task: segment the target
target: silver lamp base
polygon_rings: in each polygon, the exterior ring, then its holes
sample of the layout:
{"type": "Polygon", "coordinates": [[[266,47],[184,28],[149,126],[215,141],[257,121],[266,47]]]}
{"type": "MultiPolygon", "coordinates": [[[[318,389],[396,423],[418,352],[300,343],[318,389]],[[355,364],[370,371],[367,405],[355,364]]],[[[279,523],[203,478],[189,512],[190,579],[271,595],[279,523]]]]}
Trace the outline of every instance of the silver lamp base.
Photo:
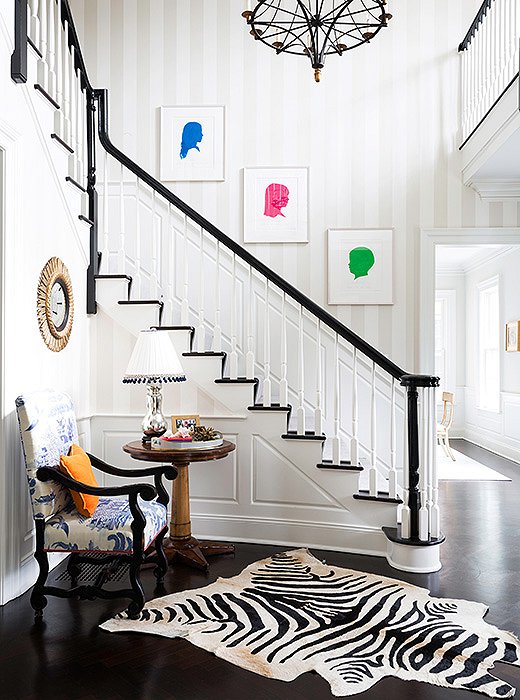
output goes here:
{"type": "Polygon", "coordinates": [[[142,429],[144,434],[142,440],[143,444],[149,444],[152,437],[159,437],[165,433],[167,429],[167,425],[166,420],[162,413],[162,400],[161,385],[149,384],[147,391],[147,401],[146,406],[147,410],[142,422],[142,429]]]}

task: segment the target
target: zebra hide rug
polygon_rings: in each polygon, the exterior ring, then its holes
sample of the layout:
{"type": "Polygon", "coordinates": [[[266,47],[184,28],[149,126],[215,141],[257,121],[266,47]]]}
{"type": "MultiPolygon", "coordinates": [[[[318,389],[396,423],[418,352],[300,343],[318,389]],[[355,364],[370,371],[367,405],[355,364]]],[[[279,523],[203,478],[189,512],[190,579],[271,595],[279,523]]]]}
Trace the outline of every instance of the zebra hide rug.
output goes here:
{"type": "Polygon", "coordinates": [[[497,661],[520,665],[520,643],[514,636],[484,622],[487,607],[481,603],[431,597],[428,590],[389,578],[323,564],[303,548],[275,555],[251,565],[234,578],[218,580],[209,586],[159,598],[147,603],[138,620],[129,620],[123,612],[100,626],[106,630],[143,632],[172,637],[184,637],[192,643],[234,664],[267,677],[289,681],[312,669],[328,680],[334,696],[348,696],[367,690],[385,676],[394,676],[406,680],[418,680],[445,687],[474,690],[494,698],[508,698],[514,695],[514,688],[492,676],[489,671],[497,661]]]}

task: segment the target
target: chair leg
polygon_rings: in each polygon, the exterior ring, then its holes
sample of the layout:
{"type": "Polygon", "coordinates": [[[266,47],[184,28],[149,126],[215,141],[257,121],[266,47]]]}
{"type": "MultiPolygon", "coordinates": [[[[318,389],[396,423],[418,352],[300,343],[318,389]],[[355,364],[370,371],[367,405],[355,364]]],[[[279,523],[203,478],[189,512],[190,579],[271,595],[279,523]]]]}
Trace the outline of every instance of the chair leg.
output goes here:
{"type": "Polygon", "coordinates": [[[47,599],[44,593],[45,589],[45,585],[49,571],[48,553],[43,550],[43,543],[44,521],[36,521],[36,548],[34,556],[39,565],[39,574],[31,594],[30,601],[31,605],[35,612],[35,619],[39,619],[43,618],[43,611],[47,604],[47,599]]]}
{"type": "Polygon", "coordinates": [[[153,572],[156,578],[158,584],[163,583],[164,577],[168,569],[168,561],[165,554],[163,546],[164,538],[169,528],[165,527],[158,535],[155,541],[155,546],[158,562],[156,567],[153,572]]]}
{"type": "Polygon", "coordinates": [[[448,434],[446,432],[445,439],[445,445],[446,451],[449,457],[454,461],[456,461],[456,459],[452,451],[450,446],[448,434]]]}
{"type": "Polygon", "coordinates": [[[71,578],[71,588],[76,587],[78,583],[78,579],[81,572],[81,568],[78,563],[77,560],[78,555],[74,553],[71,553],[68,560],[67,565],[67,571],[71,578]]]}
{"type": "Polygon", "coordinates": [[[141,611],[144,606],[145,600],[144,590],[141,583],[140,576],[140,568],[143,561],[143,553],[142,552],[135,552],[132,556],[129,571],[129,576],[131,585],[133,592],[132,600],[127,609],[127,614],[130,619],[137,619],[141,611]]]}

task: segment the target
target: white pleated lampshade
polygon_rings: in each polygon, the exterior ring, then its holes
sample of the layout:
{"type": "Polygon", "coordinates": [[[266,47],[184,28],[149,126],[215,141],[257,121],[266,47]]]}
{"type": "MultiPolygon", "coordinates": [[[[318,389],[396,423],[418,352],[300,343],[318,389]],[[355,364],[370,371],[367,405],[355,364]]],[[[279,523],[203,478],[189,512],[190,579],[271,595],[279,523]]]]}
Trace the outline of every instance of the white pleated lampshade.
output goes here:
{"type": "Polygon", "coordinates": [[[175,349],[167,332],[152,329],[140,331],[129,362],[126,373],[123,378],[123,383],[143,383],[154,384],[185,381],[186,377],[175,349]]]}

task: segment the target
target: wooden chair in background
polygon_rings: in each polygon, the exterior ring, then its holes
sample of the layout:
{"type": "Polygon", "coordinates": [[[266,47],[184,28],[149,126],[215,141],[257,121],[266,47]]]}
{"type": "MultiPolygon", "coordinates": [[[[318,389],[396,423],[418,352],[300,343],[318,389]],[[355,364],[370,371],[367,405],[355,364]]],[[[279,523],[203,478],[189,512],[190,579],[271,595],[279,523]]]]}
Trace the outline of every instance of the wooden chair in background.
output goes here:
{"type": "Polygon", "coordinates": [[[454,410],[454,393],[444,391],[442,394],[443,406],[443,415],[440,422],[437,425],[437,442],[442,445],[446,455],[454,461],[456,461],[449,442],[449,431],[453,422],[454,410]]]}

